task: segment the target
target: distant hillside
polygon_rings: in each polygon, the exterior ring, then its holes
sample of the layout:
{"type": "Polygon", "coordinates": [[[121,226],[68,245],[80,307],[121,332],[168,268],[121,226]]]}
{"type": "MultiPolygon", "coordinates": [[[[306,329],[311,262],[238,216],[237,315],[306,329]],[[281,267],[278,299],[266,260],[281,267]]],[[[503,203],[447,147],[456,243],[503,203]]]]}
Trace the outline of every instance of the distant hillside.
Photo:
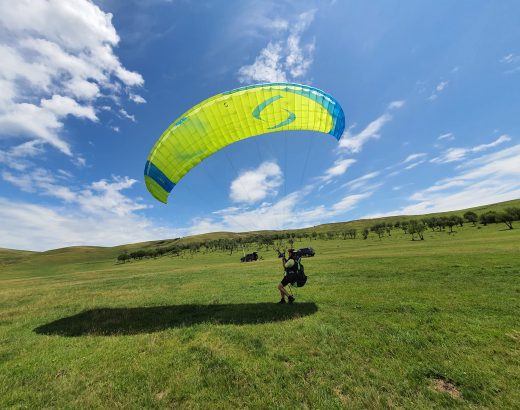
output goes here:
{"type": "Polygon", "coordinates": [[[18,250],[8,249],[4,248],[0,248],[0,267],[17,263],[25,260],[32,255],[37,254],[37,252],[18,250]]]}
{"type": "Polygon", "coordinates": [[[493,211],[499,212],[508,207],[520,207],[520,199],[492,204],[471,208],[446,212],[417,215],[400,215],[369,219],[363,219],[345,222],[330,223],[304,228],[279,231],[273,230],[255,231],[238,233],[228,232],[218,232],[208,233],[179,238],[152,241],[121,245],[113,247],[76,246],[40,252],[34,252],[0,248],[0,265],[13,263],[20,259],[24,259],[45,256],[46,260],[80,261],[90,254],[109,258],[114,257],[125,251],[131,252],[136,250],[168,246],[177,242],[182,243],[201,242],[207,240],[239,238],[245,238],[252,235],[282,232],[321,232],[340,231],[350,228],[362,229],[379,222],[390,222],[394,223],[399,220],[405,220],[437,216],[462,215],[467,211],[473,211],[478,214],[493,211]]]}
{"type": "Polygon", "coordinates": [[[238,233],[228,232],[218,232],[208,233],[184,237],[179,239],[171,240],[154,241],[124,245],[117,247],[121,251],[125,250],[129,251],[160,246],[167,246],[177,241],[181,243],[202,242],[206,240],[225,239],[237,238],[260,234],[267,234],[279,232],[332,232],[342,231],[349,228],[361,229],[375,224],[379,222],[390,222],[394,223],[397,221],[423,218],[437,216],[463,215],[466,211],[472,211],[478,214],[493,211],[498,212],[503,210],[508,207],[520,207],[520,199],[458,210],[418,215],[400,215],[368,219],[364,219],[342,222],[323,224],[315,226],[297,229],[291,229],[279,231],[275,230],[254,231],[238,233]]]}

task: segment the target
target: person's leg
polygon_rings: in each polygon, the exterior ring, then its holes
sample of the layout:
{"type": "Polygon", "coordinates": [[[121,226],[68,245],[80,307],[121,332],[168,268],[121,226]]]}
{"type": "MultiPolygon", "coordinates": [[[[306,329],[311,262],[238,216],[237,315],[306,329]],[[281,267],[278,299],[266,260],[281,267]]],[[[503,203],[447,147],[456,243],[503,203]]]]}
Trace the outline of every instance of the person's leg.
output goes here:
{"type": "Polygon", "coordinates": [[[288,297],[290,296],[286,289],[284,287],[282,283],[279,283],[278,285],[278,289],[280,292],[281,298],[284,299],[285,299],[286,295],[288,297]]]}
{"type": "Polygon", "coordinates": [[[288,298],[289,294],[288,291],[287,291],[282,283],[279,283],[278,285],[278,289],[280,292],[281,297],[284,298],[286,295],[288,298]]]}

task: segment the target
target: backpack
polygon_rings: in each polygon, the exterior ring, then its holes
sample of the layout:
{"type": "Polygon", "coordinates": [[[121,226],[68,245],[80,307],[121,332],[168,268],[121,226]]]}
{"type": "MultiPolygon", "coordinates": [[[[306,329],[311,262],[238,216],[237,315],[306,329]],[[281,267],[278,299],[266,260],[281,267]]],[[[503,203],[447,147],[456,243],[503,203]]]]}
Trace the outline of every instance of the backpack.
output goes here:
{"type": "Polygon", "coordinates": [[[296,281],[291,284],[297,287],[302,287],[306,284],[307,280],[307,277],[304,272],[304,267],[301,263],[301,257],[294,261],[296,261],[298,267],[296,273],[296,281]]]}

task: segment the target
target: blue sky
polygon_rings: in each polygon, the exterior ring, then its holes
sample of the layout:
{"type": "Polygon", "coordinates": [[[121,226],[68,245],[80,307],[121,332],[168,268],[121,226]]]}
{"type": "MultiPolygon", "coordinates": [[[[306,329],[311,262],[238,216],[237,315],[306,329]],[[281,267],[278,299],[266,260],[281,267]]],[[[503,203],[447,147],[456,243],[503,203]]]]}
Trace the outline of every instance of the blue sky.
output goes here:
{"type": "Polygon", "coordinates": [[[291,228],[388,214],[416,214],[463,208],[520,197],[520,31],[518,2],[453,1],[309,1],[287,2],[155,0],[149,2],[113,0],[95,1],[79,0],[59,1],[29,0],[13,2],[0,0],[0,247],[40,250],[73,245],[110,245],[181,236],[204,232],[291,228]],[[158,202],[147,192],[142,176],[147,154],[164,129],[190,107],[215,94],[244,85],[273,81],[289,81],[312,85],[334,96],[344,109],[348,126],[339,144],[333,138],[314,133],[275,133],[245,140],[220,151],[197,166],[174,188],[168,206],[158,202]]]}

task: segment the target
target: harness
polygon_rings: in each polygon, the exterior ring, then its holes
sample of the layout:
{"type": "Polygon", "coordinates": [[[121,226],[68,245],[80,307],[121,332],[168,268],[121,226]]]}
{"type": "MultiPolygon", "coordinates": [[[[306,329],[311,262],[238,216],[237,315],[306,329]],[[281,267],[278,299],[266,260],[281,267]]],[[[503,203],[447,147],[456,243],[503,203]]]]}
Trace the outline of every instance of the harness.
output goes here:
{"type": "Polygon", "coordinates": [[[293,257],[292,257],[288,259],[287,259],[286,263],[290,260],[292,259],[295,262],[293,266],[289,268],[285,268],[285,271],[287,274],[292,273],[297,273],[299,269],[300,265],[300,261],[299,257],[298,260],[293,257]]]}
{"type": "Polygon", "coordinates": [[[286,275],[289,274],[294,274],[296,278],[294,282],[292,282],[292,285],[296,285],[298,287],[303,287],[307,281],[307,277],[304,272],[304,267],[301,263],[301,257],[297,258],[292,257],[294,258],[290,258],[287,260],[293,259],[295,262],[293,266],[289,268],[285,268],[286,275]]]}

